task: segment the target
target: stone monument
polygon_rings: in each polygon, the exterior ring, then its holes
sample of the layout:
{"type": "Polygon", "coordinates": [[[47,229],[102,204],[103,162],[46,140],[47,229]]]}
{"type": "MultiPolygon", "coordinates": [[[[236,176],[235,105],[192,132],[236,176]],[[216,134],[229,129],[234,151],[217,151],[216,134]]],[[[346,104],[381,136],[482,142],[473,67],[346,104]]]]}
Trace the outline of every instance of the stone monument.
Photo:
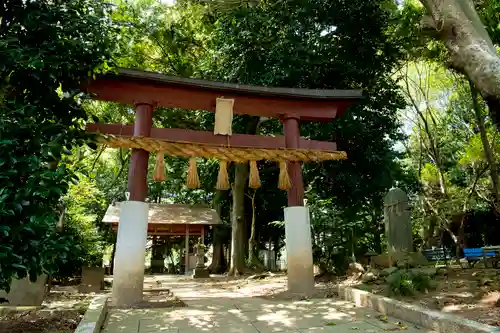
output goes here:
{"type": "Polygon", "coordinates": [[[398,188],[392,188],[387,194],[384,199],[384,216],[385,230],[388,246],[388,254],[407,253],[411,252],[413,248],[412,229],[410,218],[410,212],[408,202],[408,197],[405,192],[398,188]]]}
{"type": "Polygon", "coordinates": [[[83,266],[82,269],[82,275],[81,282],[79,286],[79,292],[84,294],[91,293],[98,293],[104,289],[104,283],[105,267],[91,267],[83,266]]]}
{"type": "Polygon", "coordinates": [[[201,239],[198,244],[195,246],[197,253],[196,252],[197,260],[197,265],[195,269],[194,268],[193,278],[209,278],[209,272],[207,268],[205,268],[205,245],[201,243],[201,239]]]}
{"type": "Polygon", "coordinates": [[[43,274],[37,278],[36,282],[32,283],[29,278],[19,279],[14,279],[12,280],[10,292],[0,291],[0,297],[8,300],[8,304],[3,305],[16,306],[41,306],[45,295],[46,289],[47,275],[43,274]]]}

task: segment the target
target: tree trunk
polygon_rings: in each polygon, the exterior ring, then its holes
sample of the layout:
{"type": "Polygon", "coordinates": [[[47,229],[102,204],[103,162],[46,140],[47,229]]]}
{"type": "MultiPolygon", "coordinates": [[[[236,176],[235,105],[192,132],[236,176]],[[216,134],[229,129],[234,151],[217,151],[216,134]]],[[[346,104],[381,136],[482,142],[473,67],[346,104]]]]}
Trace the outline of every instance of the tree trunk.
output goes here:
{"type": "MultiPolygon", "coordinates": [[[[248,163],[241,164],[239,163],[235,163],[235,170],[234,183],[231,190],[232,196],[232,206],[231,223],[232,227],[231,246],[231,261],[230,265],[229,276],[235,276],[243,273],[245,266],[245,250],[246,246],[245,237],[246,232],[245,209],[245,193],[249,172],[249,167],[248,163]]],[[[246,117],[246,127],[245,132],[249,134],[258,134],[260,123],[264,120],[259,117],[246,117]]]]}
{"type": "Polygon", "coordinates": [[[384,232],[382,225],[377,219],[376,211],[374,209],[372,217],[373,234],[374,236],[374,241],[373,247],[374,245],[374,251],[377,253],[382,253],[382,245],[381,236],[384,232]]]}
{"type": "Polygon", "coordinates": [[[213,252],[211,265],[207,269],[213,274],[220,274],[224,272],[226,268],[224,255],[223,244],[219,242],[213,244],[213,252]]]}
{"type": "Polygon", "coordinates": [[[245,241],[244,237],[245,233],[245,217],[244,210],[245,188],[248,175],[248,163],[241,164],[236,162],[235,167],[235,172],[234,183],[232,189],[233,204],[231,217],[232,223],[231,259],[230,268],[228,275],[231,276],[236,276],[242,274],[245,268],[245,241]]]}
{"type": "Polygon", "coordinates": [[[434,245],[434,237],[435,229],[437,225],[437,217],[433,215],[431,215],[431,216],[428,227],[424,229],[424,243],[426,248],[430,248],[434,245]]]}
{"type": "Polygon", "coordinates": [[[255,199],[257,191],[256,189],[251,197],[249,194],[250,200],[251,198],[252,211],[251,232],[248,243],[248,267],[251,268],[259,269],[261,270],[265,268],[259,259],[257,255],[255,255],[256,237],[256,214],[255,199]]]}
{"type": "Polygon", "coordinates": [[[496,201],[494,207],[497,212],[500,206],[500,189],[499,178],[495,161],[495,158],[487,136],[485,125],[485,121],[483,116],[481,110],[478,100],[478,96],[477,91],[473,83],[469,79],[469,83],[471,91],[471,95],[473,102],[473,106],[475,114],[476,121],[477,121],[486,160],[490,171],[490,175],[492,182],[492,188],[494,196],[496,201]]]}
{"type": "Polygon", "coordinates": [[[250,267],[252,266],[254,259],[255,255],[254,251],[255,239],[255,231],[256,233],[255,226],[256,219],[255,214],[255,198],[256,190],[251,198],[252,204],[252,214],[251,227],[251,231],[250,236],[248,242],[248,262],[250,267]]]}
{"type": "Polygon", "coordinates": [[[472,1],[468,0],[420,0],[426,9],[428,14],[423,20],[424,26],[433,28],[438,31],[440,39],[444,42],[450,54],[451,66],[468,77],[480,91],[488,106],[491,117],[498,130],[500,125],[500,58],[490,38],[475,9],[472,1]]]}
{"type": "MultiPolygon", "coordinates": [[[[227,266],[225,262],[224,254],[223,241],[223,235],[222,226],[215,226],[213,234],[213,252],[211,265],[208,268],[211,273],[215,274],[219,274],[225,271],[227,266]]],[[[222,206],[221,201],[223,196],[225,192],[218,190],[215,195],[214,200],[214,208],[219,216],[221,216],[222,210],[222,206]]]]}
{"type": "Polygon", "coordinates": [[[229,242],[229,243],[225,249],[225,258],[227,258],[227,262],[226,264],[229,268],[231,265],[231,242],[229,242]]]}
{"type": "Polygon", "coordinates": [[[53,276],[50,274],[48,274],[47,278],[46,295],[50,294],[53,284],[53,276]]]}

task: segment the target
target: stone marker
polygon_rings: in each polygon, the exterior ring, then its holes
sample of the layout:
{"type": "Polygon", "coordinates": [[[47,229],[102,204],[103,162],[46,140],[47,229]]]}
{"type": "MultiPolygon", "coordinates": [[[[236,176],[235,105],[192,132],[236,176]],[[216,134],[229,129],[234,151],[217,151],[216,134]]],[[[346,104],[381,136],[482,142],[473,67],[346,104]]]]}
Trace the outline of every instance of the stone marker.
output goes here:
{"type": "Polygon", "coordinates": [[[406,253],[411,252],[413,247],[412,232],[412,228],[410,220],[410,213],[408,203],[408,197],[405,192],[398,188],[392,188],[387,194],[384,199],[384,217],[385,229],[388,245],[388,250],[389,254],[400,252],[406,253]]]}
{"type": "Polygon", "coordinates": [[[429,262],[421,252],[411,252],[407,254],[409,259],[409,263],[410,267],[417,267],[426,266],[430,263],[429,262]]]}
{"type": "Polygon", "coordinates": [[[4,298],[8,300],[8,304],[3,305],[18,306],[38,306],[42,305],[43,299],[46,291],[46,287],[47,275],[44,274],[38,277],[35,283],[30,283],[29,278],[19,279],[13,279],[11,285],[11,289],[8,294],[4,291],[0,291],[0,298],[4,298]]]}
{"type": "Polygon", "coordinates": [[[82,277],[81,282],[79,286],[79,293],[97,293],[104,289],[104,279],[105,267],[82,267],[82,277]]]}

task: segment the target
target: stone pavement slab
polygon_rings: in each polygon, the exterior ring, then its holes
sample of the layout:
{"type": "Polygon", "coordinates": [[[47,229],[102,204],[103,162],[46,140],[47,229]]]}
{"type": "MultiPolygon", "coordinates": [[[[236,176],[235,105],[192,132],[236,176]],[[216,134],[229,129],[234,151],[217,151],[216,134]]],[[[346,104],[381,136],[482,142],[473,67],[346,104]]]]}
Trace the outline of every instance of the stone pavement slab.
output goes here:
{"type": "Polygon", "coordinates": [[[102,333],[194,333],[201,332],[228,333],[271,333],[275,332],[292,333],[329,333],[379,333],[391,331],[400,331],[408,333],[421,333],[427,331],[416,328],[412,325],[393,318],[382,317],[375,311],[368,309],[355,307],[352,303],[336,299],[316,299],[300,301],[271,300],[257,297],[250,297],[246,294],[210,287],[204,288],[203,284],[197,284],[190,281],[185,284],[178,282],[170,284],[166,281],[162,285],[167,286],[174,294],[185,302],[187,306],[183,307],[159,309],[111,309],[107,318],[107,323],[102,333]]]}

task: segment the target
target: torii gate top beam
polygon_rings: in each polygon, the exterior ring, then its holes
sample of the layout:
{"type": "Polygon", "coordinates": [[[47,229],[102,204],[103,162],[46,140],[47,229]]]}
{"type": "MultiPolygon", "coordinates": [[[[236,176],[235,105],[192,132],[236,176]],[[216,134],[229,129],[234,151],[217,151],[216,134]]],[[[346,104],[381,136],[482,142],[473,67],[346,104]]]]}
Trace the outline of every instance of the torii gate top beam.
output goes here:
{"type": "Polygon", "coordinates": [[[184,78],[131,69],[120,69],[117,74],[109,74],[99,77],[87,86],[87,92],[95,94],[95,99],[134,105],[141,103],[153,104],[158,107],[179,108],[198,110],[215,111],[215,103],[217,97],[234,98],[235,102],[233,109],[234,113],[277,118],[287,115],[293,115],[301,120],[318,121],[329,121],[342,115],[348,106],[362,97],[362,90],[330,90],[260,87],[184,78]]]}

